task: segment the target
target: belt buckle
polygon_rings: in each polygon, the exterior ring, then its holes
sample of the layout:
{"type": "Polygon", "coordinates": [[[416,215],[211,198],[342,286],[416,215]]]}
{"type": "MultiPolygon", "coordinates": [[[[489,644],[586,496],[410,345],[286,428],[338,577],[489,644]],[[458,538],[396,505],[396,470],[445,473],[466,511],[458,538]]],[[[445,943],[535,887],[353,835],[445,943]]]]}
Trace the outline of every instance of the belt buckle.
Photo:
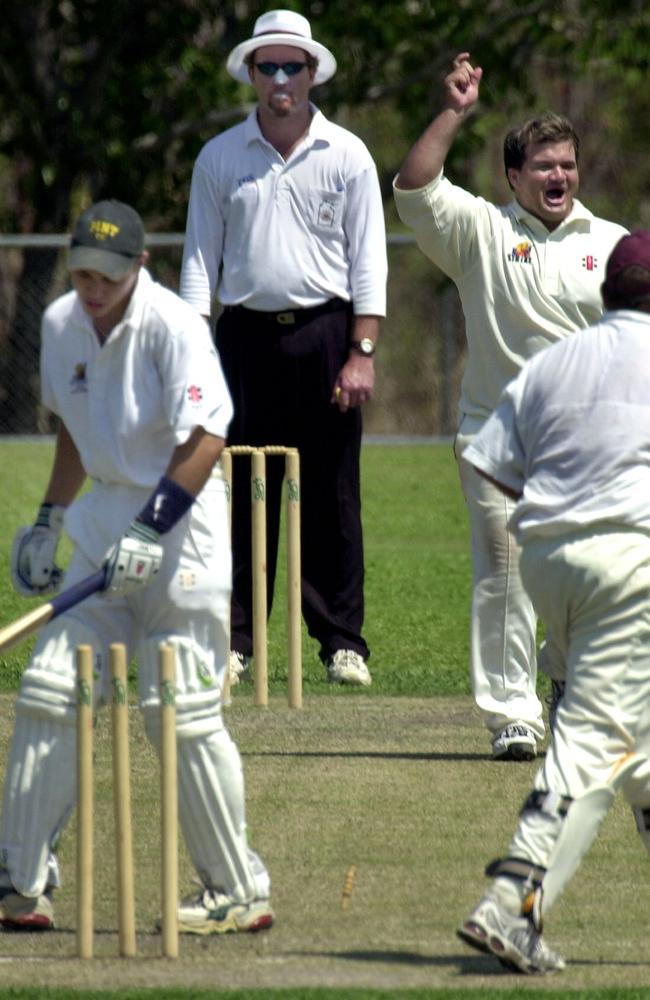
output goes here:
{"type": "Polygon", "coordinates": [[[293,311],[287,311],[287,312],[276,313],[276,320],[279,324],[284,325],[291,325],[295,323],[295,316],[293,311]]]}

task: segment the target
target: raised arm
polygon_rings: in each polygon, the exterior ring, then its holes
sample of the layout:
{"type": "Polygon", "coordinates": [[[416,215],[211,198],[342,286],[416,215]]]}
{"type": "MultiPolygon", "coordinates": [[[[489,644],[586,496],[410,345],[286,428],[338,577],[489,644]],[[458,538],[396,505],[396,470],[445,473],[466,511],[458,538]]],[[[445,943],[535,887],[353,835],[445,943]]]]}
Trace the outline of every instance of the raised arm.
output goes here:
{"type": "Polygon", "coordinates": [[[425,130],[406,156],[395,181],[396,188],[407,190],[424,187],[440,174],[449,151],[466,115],[478,100],[482,69],[471,65],[469,52],[462,52],[454,58],[452,71],[444,78],[444,96],[442,109],[425,130]]]}

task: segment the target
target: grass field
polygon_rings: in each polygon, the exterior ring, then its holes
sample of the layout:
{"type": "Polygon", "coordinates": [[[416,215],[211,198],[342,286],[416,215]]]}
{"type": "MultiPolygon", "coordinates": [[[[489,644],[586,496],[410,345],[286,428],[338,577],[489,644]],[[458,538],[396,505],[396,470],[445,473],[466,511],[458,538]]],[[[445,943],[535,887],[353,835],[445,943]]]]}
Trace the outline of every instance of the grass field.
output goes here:
{"type": "MultiPolygon", "coordinates": [[[[56,896],[57,931],[49,935],[0,935],[0,997],[100,996],[182,998],[216,995],[234,1000],[273,996],[295,1000],[471,998],[559,997],[636,1000],[650,995],[644,874],[648,863],[626,806],[617,801],[592,852],[547,922],[548,940],[569,959],[568,969],[559,976],[536,980],[504,974],[494,959],[471,952],[455,936],[455,927],[482,892],[484,863],[503,852],[536,764],[495,764],[466,683],[469,570],[465,516],[449,445],[365,447],[363,459],[367,570],[367,633],[372,649],[373,688],[360,691],[327,688],[313,643],[304,638],[305,708],[297,713],[285,707],[282,599],[271,622],[271,705],[265,710],[253,708],[250,686],[238,686],[226,716],[244,758],[251,846],[260,851],[271,871],[277,923],[268,934],[203,940],[183,938],[178,962],[160,959],[160,940],[153,928],[160,907],[157,769],[133,703],[131,723],[139,958],[116,960],[117,945],[108,714],[101,713],[96,730],[96,960],[85,964],[75,959],[74,817],[59,846],[64,884],[56,896]],[[339,905],[345,872],[352,863],[358,870],[348,910],[339,905]]],[[[0,442],[0,465],[12,478],[2,501],[0,584],[2,624],[13,619],[31,604],[12,594],[7,582],[8,551],[15,526],[33,519],[48,471],[51,446],[0,442]]],[[[4,691],[0,693],[0,761],[4,760],[12,722],[15,683],[31,645],[27,641],[1,661],[4,691]]],[[[189,890],[192,871],[181,853],[182,886],[189,890]]]]}

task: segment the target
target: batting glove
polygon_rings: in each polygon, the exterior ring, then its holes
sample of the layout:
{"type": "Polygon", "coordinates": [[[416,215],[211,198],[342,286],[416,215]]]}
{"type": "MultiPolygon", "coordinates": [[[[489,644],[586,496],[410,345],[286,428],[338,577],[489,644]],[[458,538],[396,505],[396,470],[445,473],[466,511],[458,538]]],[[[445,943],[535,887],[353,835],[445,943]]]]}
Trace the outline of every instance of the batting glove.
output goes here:
{"type": "Polygon", "coordinates": [[[158,542],[159,532],[135,519],[122,538],[110,551],[104,564],[106,579],[104,591],[110,597],[121,597],[140,590],[148,585],[159,571],[163,556],[163,548],[158,542]]]}
{"type": "Polygon", "coordinates": [[[11,556],[11,579],[15,590],[22,595],[29,597],[51,593],[57,590],[63,577],[63,570],[55,564],[56,551],[63,526],[64,506],[46,503],[41,505],[34,525],[21,527],[16,531],[13,542],[11,556]]]}

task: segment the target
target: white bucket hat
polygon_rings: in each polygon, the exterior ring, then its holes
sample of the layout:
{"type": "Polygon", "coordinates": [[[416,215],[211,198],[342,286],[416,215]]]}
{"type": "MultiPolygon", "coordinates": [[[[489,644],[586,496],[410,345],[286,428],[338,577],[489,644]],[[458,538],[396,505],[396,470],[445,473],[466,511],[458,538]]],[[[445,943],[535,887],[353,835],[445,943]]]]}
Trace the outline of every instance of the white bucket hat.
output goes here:
{"type": "Polygon", "coordinates": [[[249,54],[260,47],[269,45],[289,45],[302,49],[319,60],[313,83],[319,84],[329,80],[336,71],[337,65],[335,57],[325,46],[312,40],[310,23],[305,17],[293,11],[287,10],[272,10],[260,16],[255,23],[252,38],[236,46],[228,57],[226,65],[229,74],[240,82],[250,83],[247,64],[243,61],[249,54]]]}

